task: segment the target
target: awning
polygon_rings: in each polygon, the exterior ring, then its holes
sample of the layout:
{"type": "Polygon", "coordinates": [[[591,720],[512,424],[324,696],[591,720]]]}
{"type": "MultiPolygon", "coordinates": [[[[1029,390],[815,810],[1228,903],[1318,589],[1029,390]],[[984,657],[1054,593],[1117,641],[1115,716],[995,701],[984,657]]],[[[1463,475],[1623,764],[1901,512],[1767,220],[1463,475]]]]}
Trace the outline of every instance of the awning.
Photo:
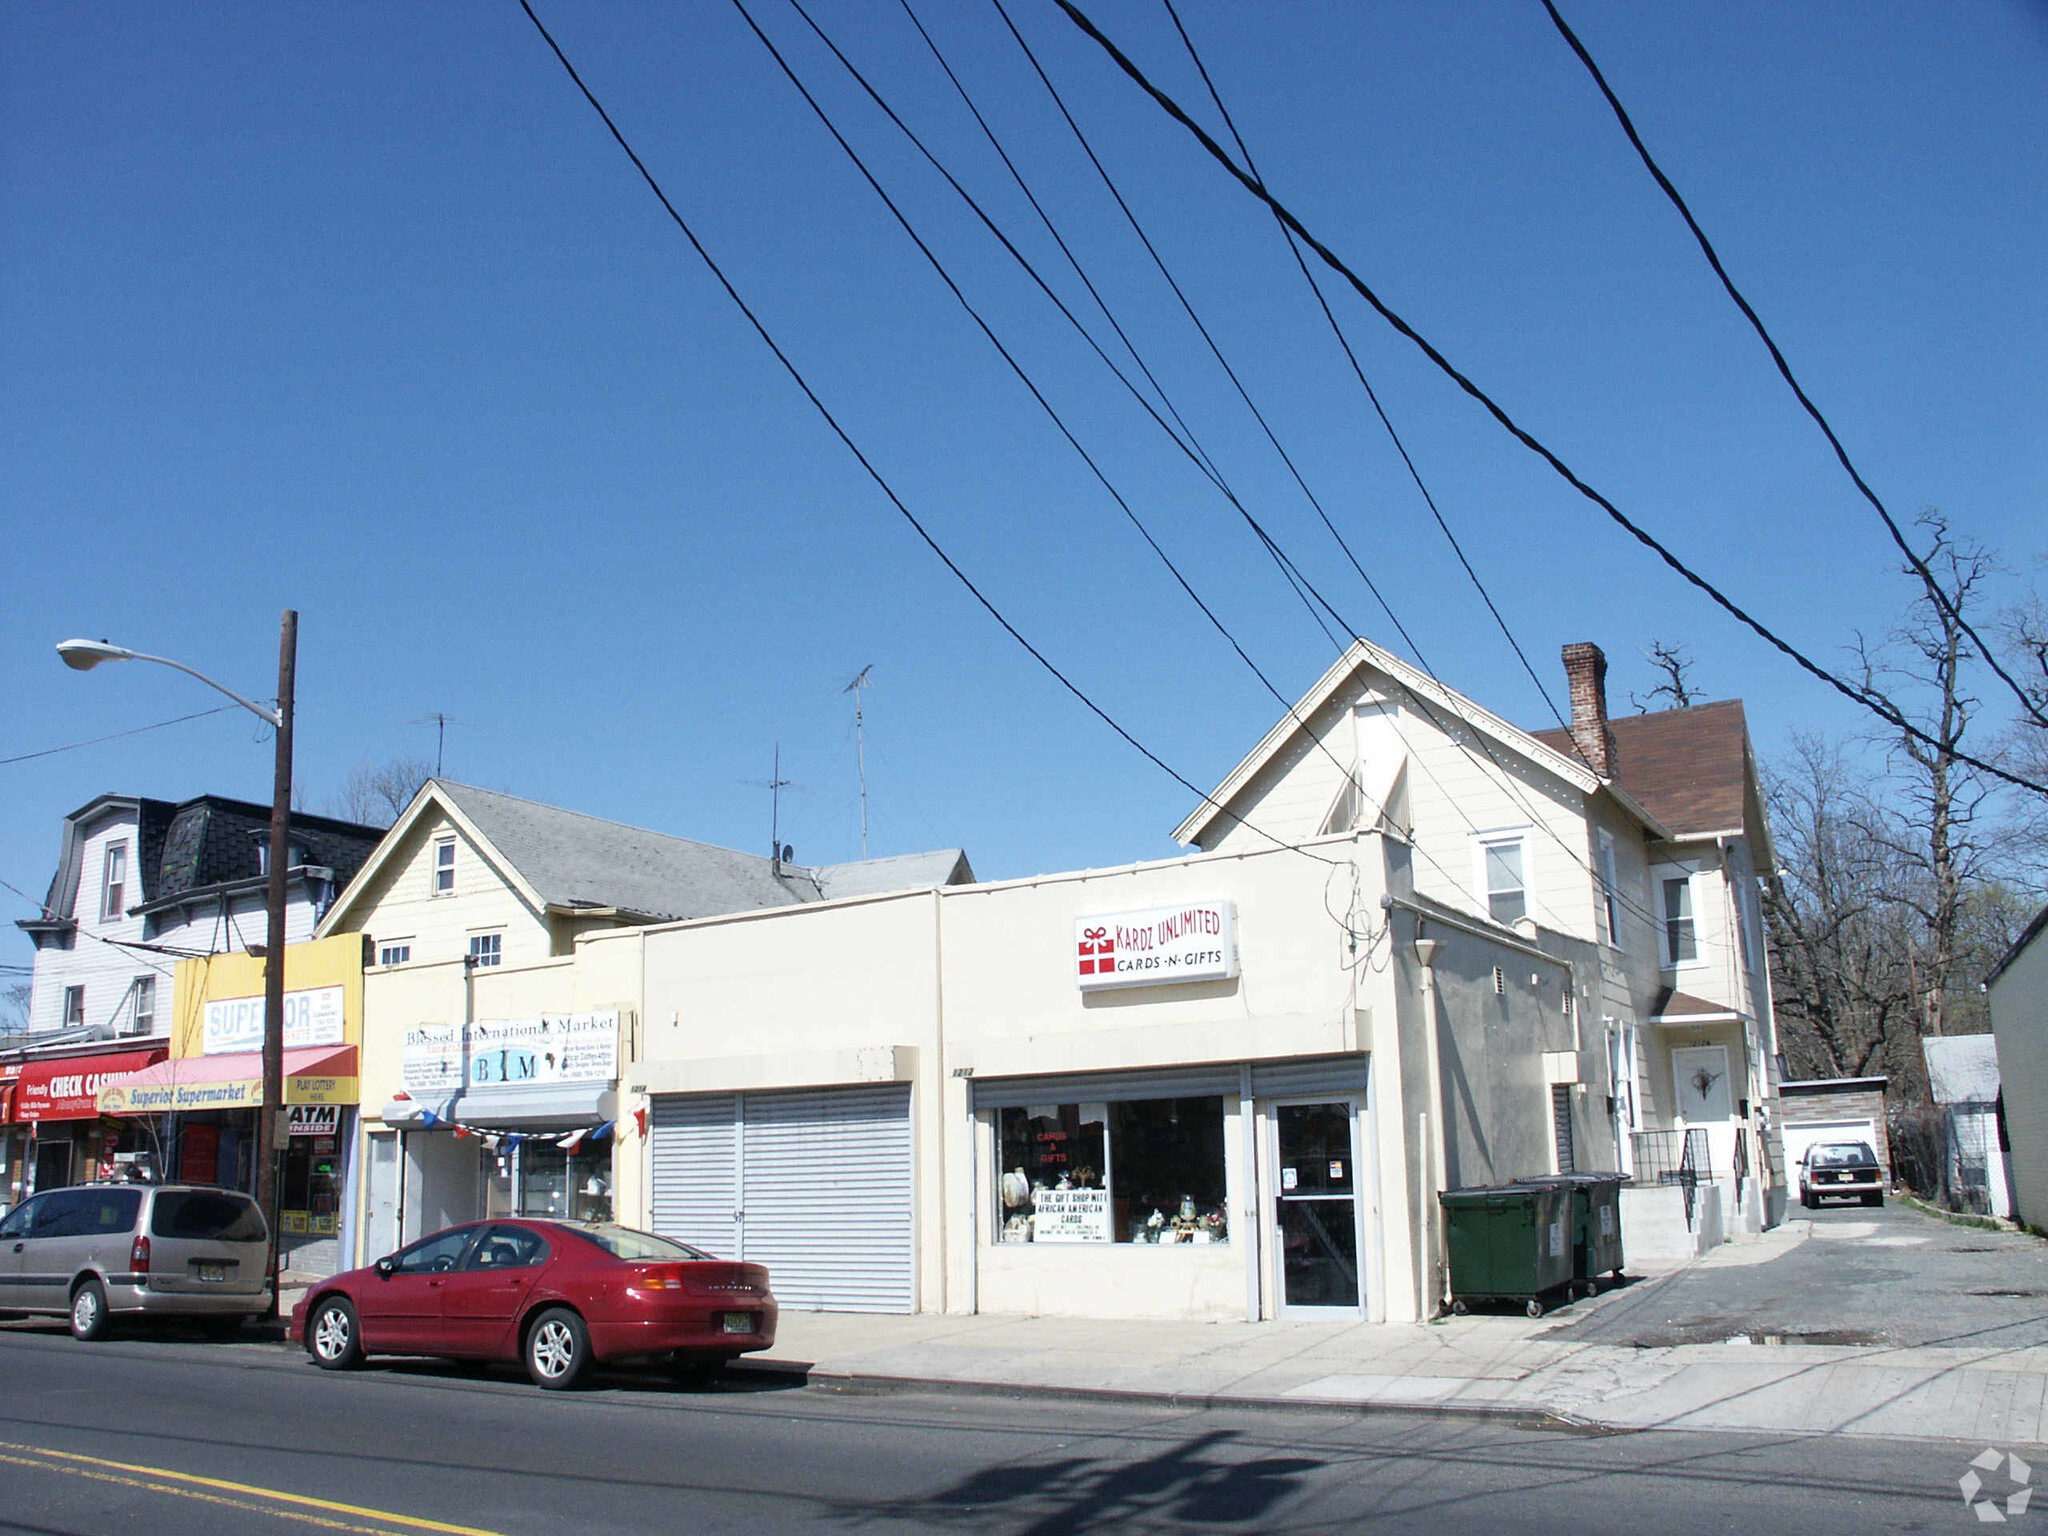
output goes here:
{"type": "MultiPolygon", "coordinates": [[[[110,1114],[138,1114],[261,1107],[263,1100],[263,1065],[260,1051],[169,1059],[99,1092],[98,1112],[110,1114]]],[[[283,1052],[284,1104],[356,1104],[359,1094],[356,1046],[294,1047],[283,1052]]]]}
{"type": "Polygon", "coordinates": [[[469,1090],[458,1095],[396,1098],[385,1103],[381,1118],[388,1127],[431,1128],[429,1116],[434,1124],[455,1124],[492,1130],[567,1129],[597,1124],[616,1118],[617,1093],[609,1080],[469,1090]]]}
{"type": "Polygon", "coordinates": [[[165,1060],[164,1047],[103,1053],[24,1062],[13,1088],[10,1118],[22,1122],[93,1119],[101,1113],[98,1101],[104,1085],[120,1081],[165,1060]]]}

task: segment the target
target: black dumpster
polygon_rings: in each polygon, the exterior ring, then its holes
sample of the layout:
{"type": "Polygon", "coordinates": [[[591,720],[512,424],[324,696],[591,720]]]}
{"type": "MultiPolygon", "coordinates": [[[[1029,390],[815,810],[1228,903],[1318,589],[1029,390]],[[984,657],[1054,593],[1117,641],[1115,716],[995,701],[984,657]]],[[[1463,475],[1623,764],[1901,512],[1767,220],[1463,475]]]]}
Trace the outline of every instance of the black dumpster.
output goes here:
{"type": "Polygon", "coordinates": [[[1548,1301],[1569,1289],[1574,1271],[1568,1236],[1572,1204],[1569,1190],[1549,1184],[1528,1184],[1441,1192],[1453,1311],[1463,1314],[1473,1302],[1521,1302],[1530,1317],[1541,1317],[1548,1301]]]}
{"type": "Polygon", "coordinates": [[[1520,1186],[1558,1188],[1570,1200],[1567,1230],[1572,1256],[1572,1283],[1588,1297],[1596,1292],[1601,1275],[1620,1281],[1624,1263],[1618,1194],[1624,1177],[1617,1173],[1587,1172],[1541,1176],[1517,1181],[1520,1186]]]}

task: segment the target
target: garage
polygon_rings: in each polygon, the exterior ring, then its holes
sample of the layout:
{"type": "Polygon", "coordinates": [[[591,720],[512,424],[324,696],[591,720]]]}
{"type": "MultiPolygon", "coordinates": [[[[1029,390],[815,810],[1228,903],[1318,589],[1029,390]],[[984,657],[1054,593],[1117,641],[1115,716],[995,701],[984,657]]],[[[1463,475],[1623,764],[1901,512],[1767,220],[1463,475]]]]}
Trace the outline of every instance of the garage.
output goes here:
{"type": "Polygon", "coordinates": [[[912,1174],[909,1087],[903,1083],[849,1087],[659,1096],[652,1098],[652,1209],[654,1229],[719,1256],[767,1265],[776,1297],[784,1308],[909,1313],[914,1305],[912,1174]]]}
{"type": "Polygon", "coordinates": [[[1867,1143],[1874,1149],[1888,1184],[1891,1172],[1886,1124],[1887,1079],[1880,1077],[1787,1081],[1780,1084],[1780,1121],[1786,1181],[1796,1198],[1799,1162],[1807,1148],[1818,1143],[1842,1141],[1867,1143]]]}

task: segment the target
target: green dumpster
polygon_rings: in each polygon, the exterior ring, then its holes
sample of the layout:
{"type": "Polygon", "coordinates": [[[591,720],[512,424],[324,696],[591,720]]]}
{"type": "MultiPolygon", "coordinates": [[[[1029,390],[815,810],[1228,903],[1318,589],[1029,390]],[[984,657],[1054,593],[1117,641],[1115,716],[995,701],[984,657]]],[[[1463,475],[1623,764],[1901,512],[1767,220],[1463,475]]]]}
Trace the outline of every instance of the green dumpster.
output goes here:
{"type": "Polygon", "coordinates": [[[1530,1317],[1541,1317],[1547,1300],[1570,1285],[1573,1272],[1569,1235],[1570,1199],[1567,1190],[1549,1185],[1530,1184],[1440,1192],[1454,1312],[1464,1313],[1472,1302],[1521,1302],[1530,1317]]]}
{"type": "Polygon", "coordinates": [[[1574,1286],[1590,1296],[1596,1291],[1601,1275],[1621,1280],[1624,1261],[1618,1195],[1624,1177],[1617,1173],[1561,1173],[1516,1181],[1519,1185],[1555,1187],[1566,1193],[1571,1205],[1567,1229],[1572,1252],[1574,1286]]]}

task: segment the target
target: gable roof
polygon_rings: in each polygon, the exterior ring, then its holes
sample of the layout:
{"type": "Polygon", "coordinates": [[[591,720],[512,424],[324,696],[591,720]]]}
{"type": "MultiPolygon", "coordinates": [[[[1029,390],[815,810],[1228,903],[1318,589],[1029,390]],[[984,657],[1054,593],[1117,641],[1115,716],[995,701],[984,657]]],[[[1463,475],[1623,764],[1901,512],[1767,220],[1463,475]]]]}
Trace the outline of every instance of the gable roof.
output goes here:
{"type": "Polygon", "coordinates": [[[1455,718],[1586,795],[1606,787],[1624,807],[1659,836],[1668,835],[1658,819],[1624,790],[1599,778],[1577,754],[1566,734],[1563,747],[1515,726],[1382,647],[1361,638],[1354,641],[1341,657],[1189,816],[1173,834],[1176,841],[1191,845],[1205,832],[1262,769],[1278,757],[1316,715],[1364,671],[1378,672],[1417,703],[1455,718]]]}
{"type": "MultiPolygon", "coordinates": [[[[435,779],[423,786],[371,859],[371,869],[391,858],[432,806],[439,806],[473,839],[493,853],[520,894],[538,911],[605,913],[631,920],[682,920],[973,879],[964,851],[954,849],[812,869],[648,829],[640,828],[478,787],[435,779]]],[[[362,878],[338,901],[322,926],[322,936],[337,930],[357,896],[374,882],[362,878]]]]}
{"type": "MultiPolygon", "coordinates": [[[[1741,700],[1726,700],[1682,709],[1609,719],[1617,756],[1616,781],[1681,838],[1745,830],[1753,770],[1744,709],[1741,700]]],[[[1537,740],[1567,751],[1569,731],[1553,729],[1535,732],[1537,740]]]]}
{"type": "Polygon", "coordinates": [[[1992,1034],[1977,1035],[1926,1037],[1922,1042],[1929,1078],[1931,1098],[1939,1105],[1995,1103],[2002,1089],[1995,1038],[1992,1034]]]}
{"type": "Polygon", "coordinates": [[[818,867],[813,873],[825,900],[831,900],[909,890],[974,883],[975,877],[963,849],[954,848],[818,867]]]}

